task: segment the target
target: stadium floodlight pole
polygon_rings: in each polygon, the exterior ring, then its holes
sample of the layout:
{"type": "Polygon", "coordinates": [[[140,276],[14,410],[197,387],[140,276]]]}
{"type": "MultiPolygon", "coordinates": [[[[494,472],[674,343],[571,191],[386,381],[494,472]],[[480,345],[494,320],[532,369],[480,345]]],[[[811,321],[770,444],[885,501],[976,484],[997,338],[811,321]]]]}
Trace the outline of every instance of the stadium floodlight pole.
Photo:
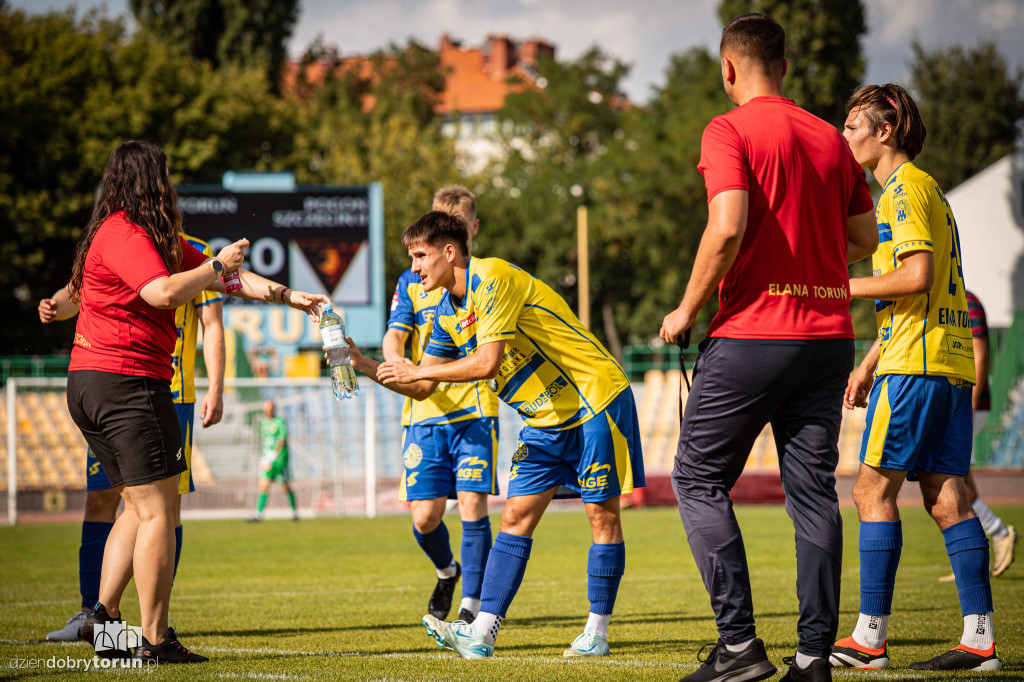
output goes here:
{"type": "Polygon", "coordinates": [[[578,269],[579,301],[579,319],[583,326],[590,329],[589,270],[588,225],[586,205],[580,205],[577,210],[578,235],[577,233],[578,269]]]}
{"type": "Polygon", "coordinates": [[[8,493],[8,524],[14,526],[17,522],[17,454],[16,447],[17,443],[16,432],[17,428],[16,411],[16,400],[17,394],[16,381],[12,376],[7,379],[7,423],[8,481],[7,489],[8,493]]]}

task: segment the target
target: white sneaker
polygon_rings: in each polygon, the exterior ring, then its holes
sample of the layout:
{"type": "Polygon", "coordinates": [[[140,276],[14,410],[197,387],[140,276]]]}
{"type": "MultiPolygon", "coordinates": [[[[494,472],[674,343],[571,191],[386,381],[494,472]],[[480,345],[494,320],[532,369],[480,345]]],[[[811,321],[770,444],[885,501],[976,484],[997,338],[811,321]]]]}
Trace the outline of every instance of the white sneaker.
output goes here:
{"type": "Polygon", "coordinates": [[[563,657],[607,656],[611,653],[607,642],[607,638],[588,630],[586,630],[574,640],[568,649],[563,652],[563,657]]]}
{"type": "Polygon", "coordinates": [[[428,614],[422,618],[422,625],[428,630],[428,634],[436,640],[438,647],[448,647],[466,659],[476,659],[492,657],[494,647],[474,625],[463,621],[448,623],[440,620],[428,614]]]}
{"type": "Polygon", "coordinates": [[[994,559],[992,569],[992,576],[998,576],[1005,572],[1014,561],[1016,544],[1020,541],[1020,535],[1013,525],[1007,526],[1008,533],[1002,537],[991,541],[994,549],[994,559]]]}
{"type": "Polygon", "coordinates": [[[47,634],[45,638],[49,641],[66,641],[64,642],[76,641],[82,638],[80,632],[81,628],[84,624],[88,615],[85,611],[79,610],[70,617],[62,628],[47,634]]]}

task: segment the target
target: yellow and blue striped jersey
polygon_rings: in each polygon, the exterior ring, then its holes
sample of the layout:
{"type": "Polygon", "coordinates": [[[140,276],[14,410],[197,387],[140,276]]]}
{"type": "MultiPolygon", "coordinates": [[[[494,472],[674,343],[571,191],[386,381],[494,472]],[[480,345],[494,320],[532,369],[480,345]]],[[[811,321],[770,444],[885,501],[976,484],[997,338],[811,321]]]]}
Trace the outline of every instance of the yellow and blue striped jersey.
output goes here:
{"type": "Polygon", "coordinates": [[[562,297],[545,284],[514,265],[497,258],[470,259],[467,268],[467,291],[463,301],[458,301],[446,290],[437,306],[432,334],[425,353],[454,359],[474,353],[478,346],[497,341],[506,341],[499,374],[496,379],[498,397],[518,411],[527,425],[540,429],[563,430],[579,426],[604,409],[629,383],[624,371],[590,331],[583,326],[562,297]]]}
{"type": "Polygon", "coordinates": [[[896,269],[901,255],[917,251],[933,252],[934,282],[929,293],[894,301],[875,301],[881,353],[876,374],[903,374],[945,376],[974,383],[975,377],[971,328],[963,280],[961,254],[956,224],[947,200],[933,179],[910,162],[905,162],[893,172],[886,183],[876,209],[879,232],[879,246],[872,258],[873,276],[883,275],[896,269]]]}
{"type": "MultiPolygon", "coordinates": [[[[407,398],[403,407],[402,424],[407,427],[416,424],[430,425],[453,423],[473,418],[498,417],[498,399],[485,382],[450,383],[442,382],[430,397],[422,401],[417,401],[407,398]]],[[[420,278],[408,269],[399,279],[392,302],[388,328],[395,328],[410,334],[412,361],[418,364],[431,335],[436,306],[445,290],[440,289],[430,292],[424,291],[420,278]]]]}
{"type": "MultiPolygon", "coordinates": [[[[220,300],[220,296],[216,291],[205,290],[185,304],[175,309],[175,321],[177,336],[172,358],[174,372],[171,382],[172,397],[175,403],[196,403],[194,375],[198,329],[198,308],[220,300]]],[[[186,240],[195,248],[208,257],[214,256],[212,250],[207,243],[196,238],[185,235],[186,240]]]]}

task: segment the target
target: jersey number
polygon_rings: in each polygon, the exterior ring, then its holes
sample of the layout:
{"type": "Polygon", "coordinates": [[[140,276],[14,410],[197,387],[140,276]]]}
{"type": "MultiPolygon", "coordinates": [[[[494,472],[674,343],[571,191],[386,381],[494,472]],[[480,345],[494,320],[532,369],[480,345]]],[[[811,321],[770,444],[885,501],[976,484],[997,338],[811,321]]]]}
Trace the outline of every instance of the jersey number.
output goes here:
{"type": "Polygon", "coordinates": [[[951,215],[947,212],[947,222],[950,228],[951,234],[951,251],[950,255],[951,259],[949,279],[949,294],[954,296],[957,292],[957,286],[963,286],[963,276],[961,254],[958,233],[955,223],[951,215]],[[953,270],[955,265],[955,276],[953,270]]]}

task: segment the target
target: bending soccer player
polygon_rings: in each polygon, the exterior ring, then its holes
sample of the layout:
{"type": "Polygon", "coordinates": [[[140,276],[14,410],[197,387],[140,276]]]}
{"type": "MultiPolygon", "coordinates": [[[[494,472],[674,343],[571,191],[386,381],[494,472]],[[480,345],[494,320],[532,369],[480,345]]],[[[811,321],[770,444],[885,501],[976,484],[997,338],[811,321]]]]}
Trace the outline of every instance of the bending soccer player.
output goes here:
{"type": "MultiPolygon", "coordinates": [[[[200,416],[204,428],[220,422],[223,410],[223,385],[225,349],[221,298],[215,291],[203,291],[197,297],[175,310],[177,340],[172,358],[174,372],[171,384],[172,395],[178,415],[188,471],[179,478],[179,494],[186,494],[195,490],[191,466],[193,431],[196,398],[194,375],[198,329],[200,322],[203,330],[203,355],[210,382],[209,388],[201,403],[200,416]]],[[[106,542],[114,523],[121,496],[111,484],[93,450],[87,449],[86,478],[87,488],[79,554],[79,579],[82,608],[71,616],[63,627],[46,635],[48,641],[74,641],[81,638],[81,628],[99,599],[101,570],[106,542]]],[[[65,286],[50,298],[41,300],[38,307],[40,319],[44,324],[73,317],[79,313],[79,305],[72,301],[65,286]]],[[[174,571],[175,575],[181,555],[183,534],[178,497],[176,510],[174,571]]],[[[210,258],[213,251],[204,241],[185,235],[187,242],[210,258]]]]}
{"type": "Polygon", "coordinates": [[[859,619],[852,635],[834,644],[830,661],[834,667],[884,668],[888,665],[887,636],[895,579],[903,541],[897,496],[905,478],[918,478],[925,507],[941,530],[955,576],[964,623],[961,644],[935,658],[910,664],[915,670],[997,670],[1003,667],[995,652],[988,544],[983,527],[970,505],[964,481],[970,466],[972,431],[972,389],[976,378],[957,227],[947,200],[933,179],[911,163],[923,148],[926,130],[914,101],[901,86],[867,85],[856,92],[848,105],[844,134],[858,162],[873,174],[883,189],[876,212],[881,242],[872,263],[875,276],[850,280],[851,296],[876,300],[878,338],[849,380],[844,399],[845,407],[868,406],[860,457],[861,463],[853,493],[859,516],[861,599],[859,619]]]}
{"type": "Polygon", "coordinates": [[[412,271],[420,277],[425,291],[446,290],[435,310],[432,334],[419,365],[402,362],[377,363],[361,354],[349,339],[353,362],[358,370],[395,391],[419,400],[431,395],[440,382],[496,380],[497,396],[518,410],[525,420],[513,462],[501,527],[489,555],[483,579],[480,611],[473,623],[442,621],[428,613],[422,622],[440,646],[447,646],[466,658],[491,657],[499,628],[523,578],[532,547],[532,533],[561,485],[582,496],[592,530],[593,543],[588,554],[587,580],[590,615],[583,631],[562,654],[566,656],[608,655],[607,629],[626,561],[620,515],[620,495],[645,484],[638,423],[633,395],[624,371],[551,288],[512,264],[496,258],[470,259],[466,223],[462,218],[435,210],[419,218],[403,232],[403,243],[412,258],[412,271]]]}
{"type": "Polygon", "coordinates": [[[275,403],[267,399],[263,405],[264,419],[259,423],[262,453],[259,463],[260,470],[259,493],[256,515],[246,520],[253,522],[262,521],[264,512],[269,496],[269,490],[272,482],[279,480],[287,496],[292,512],[294,522],[299,520],[295,496],[289,484],[290,474],[287,424],[284,419],[275,415],[275,403]]]}
{"type": "MultiPolygon", "coordinates": [[[[448,617],[457,580],[464,578],[458,620],[472,622],[479,608],[483,576],[492,541],[487,505],[488,495],[498,493],[495,468],[498,433],[498,399],[484,381],[443,384],[422,402],[407,397],[402,414],[404,471],[399,498],[410,503],[414,537],[437,571],[437,582],[428,602],[428,613],[441,621],[448,617]],[[443,516],[448,496],[456,494],[462,526],[461,565],[454,558],[443,516]]],[[[412,363],[419,363],[431,334],[435,308],[445,291],[441,287],[427,293],[419,276],[409,269],[399,278],[383,343],[384,361],[403,362],[407,342],[411,339],[412,363]]],[[[432,207],[465,218],[468,230],[467,248],[471,254],[473,237],[479,228],[474,195],[462,186],[444,187],[435,194],[432,207]]]]}

